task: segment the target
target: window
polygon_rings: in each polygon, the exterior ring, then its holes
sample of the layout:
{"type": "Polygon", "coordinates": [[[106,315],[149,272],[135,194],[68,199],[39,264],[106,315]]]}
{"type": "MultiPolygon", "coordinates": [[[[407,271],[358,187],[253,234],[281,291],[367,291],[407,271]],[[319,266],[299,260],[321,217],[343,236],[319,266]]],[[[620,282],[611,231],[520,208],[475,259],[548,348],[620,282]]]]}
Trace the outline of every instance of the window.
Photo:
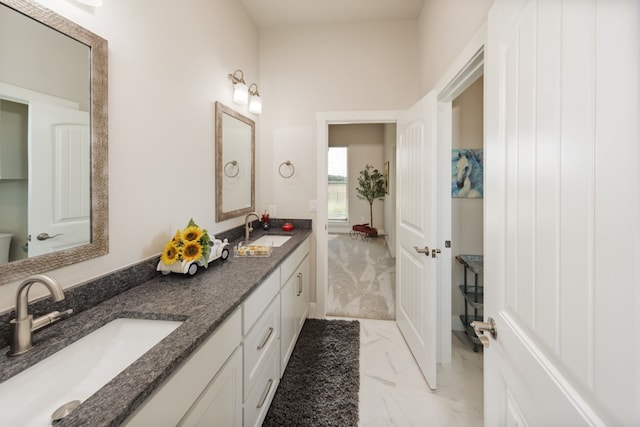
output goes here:
{"type": "Polygon", "coordinates": [[[348,221],[348,185],[347,162],[347,147],[329,147],[328,156],[328,219],[331,221],[348,221]]]}

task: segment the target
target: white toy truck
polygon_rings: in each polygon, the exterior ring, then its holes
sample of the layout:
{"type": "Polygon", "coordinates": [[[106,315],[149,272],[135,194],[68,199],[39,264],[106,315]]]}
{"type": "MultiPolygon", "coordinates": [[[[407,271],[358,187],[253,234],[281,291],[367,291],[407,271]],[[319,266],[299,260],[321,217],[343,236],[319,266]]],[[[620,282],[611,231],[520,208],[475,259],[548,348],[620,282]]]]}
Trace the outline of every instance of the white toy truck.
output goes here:
{"type": "MultiPolygon", "coordinates": [[[[198,271],[200,267],[204,265],[201,259],[193,261],[177,261],[172,264],[168,265],[165,264],[160,260],[157,267],[157,271],[160,271],[163,275],[167,275],[172,272],[184,274],[195,275],[198,271]]],[[[208,262],[210,263],[219,258],[224,261],[228,259],[230,252],[230,245],[227,239],[222,240],[214,238],[211,239],[211,249],[208,262]]]]}

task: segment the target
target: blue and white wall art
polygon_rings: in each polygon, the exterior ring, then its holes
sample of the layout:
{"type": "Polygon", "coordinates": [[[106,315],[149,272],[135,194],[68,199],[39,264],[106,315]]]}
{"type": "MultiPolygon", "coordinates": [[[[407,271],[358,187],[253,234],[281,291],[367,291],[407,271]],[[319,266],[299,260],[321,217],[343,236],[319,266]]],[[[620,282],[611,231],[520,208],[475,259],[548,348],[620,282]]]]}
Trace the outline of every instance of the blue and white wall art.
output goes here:
{"type": "Polygon", "coordinates": [[[452,174],[451,193],[453,198],[483,198],[483,149],[452,149],[452,174]]]}

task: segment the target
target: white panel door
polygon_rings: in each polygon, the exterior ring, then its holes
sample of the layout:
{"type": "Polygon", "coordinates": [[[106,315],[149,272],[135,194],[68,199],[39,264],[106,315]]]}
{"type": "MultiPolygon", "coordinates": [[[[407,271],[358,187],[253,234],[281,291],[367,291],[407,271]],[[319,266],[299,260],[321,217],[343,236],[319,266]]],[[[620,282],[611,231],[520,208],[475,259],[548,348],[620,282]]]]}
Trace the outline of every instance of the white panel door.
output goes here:
{"type": "Polygon", "coordinates": [[[486,144],[485,243],[485,316],[495,318],[497,335],[485,350],[485,424],[489,426],[516,425],[547,426],[612,425],[640,425],[640,400],[639,241],[639,172],[638,99],[640,4],[637,0],[497,0],[489,14],[485,83],[486,144]]]}
{"type": "Polygon", "coordinates": [[[436,177],[434,123],[435,118],[436,96],[431,92],[398,119],[398,126],[396,188],[397,193],[396,222],[397,239],[396,246],[396,321],[406,341],[431,388],[436,389],[437,300],[435,259],[431,258],[430,250],[435,240],[435,181],[436,177]]]}
{"type": "Polygon", "coordinates": [[[90,243],[90,138],[88,113],[54,105],[32,102],[29,106],[29,194],[28,198],[29,208],[28,230],[30,238],[29,245],[29,257],[90,243]],[[53,237],[49,239],[38,238],[43,232],[53,237]]]}

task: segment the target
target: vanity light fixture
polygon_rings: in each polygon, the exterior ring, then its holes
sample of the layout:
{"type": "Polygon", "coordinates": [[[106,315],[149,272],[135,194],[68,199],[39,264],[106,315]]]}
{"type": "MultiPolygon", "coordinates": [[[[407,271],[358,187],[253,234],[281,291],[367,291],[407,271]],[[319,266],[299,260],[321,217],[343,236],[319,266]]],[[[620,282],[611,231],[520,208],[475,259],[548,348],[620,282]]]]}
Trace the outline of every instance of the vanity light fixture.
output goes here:
{"type": "Polygon", "coordinates": [[[249,99],[249,112],[257,114],[261,114],[262,110],[262,102],[261,97],[259,93],[257,84],[253,83],[248,87],[249,99]]]}
{"type": "Polygon", "coordinates": [[[246,105],[248,102],[249,95],[248,91],[247,86],[244,80],[242,71],[238,69],[232,74],[227,75],[231,79],[233,86],[233,102],[237,104],[246,105]]]}

